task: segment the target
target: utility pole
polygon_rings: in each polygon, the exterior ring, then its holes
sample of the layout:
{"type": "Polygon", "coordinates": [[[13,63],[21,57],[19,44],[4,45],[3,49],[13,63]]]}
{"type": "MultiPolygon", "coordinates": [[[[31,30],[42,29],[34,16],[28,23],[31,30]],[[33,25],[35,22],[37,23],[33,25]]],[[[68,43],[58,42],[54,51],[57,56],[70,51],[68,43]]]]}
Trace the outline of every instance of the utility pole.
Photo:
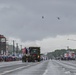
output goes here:
{"type": "Polygon", "coordinates": [[[22,52],[22,45],[20,45],[21,49],[21,54],[22,52]]]}
{"type": "Polygon", "coordinates": [[[67,46],[67,50],[69,50],[69,46],[67,46]]]}
{"type": "Polygon", "coordinates": [[[13,39],[13,54],[14,56],[15,48],[15,41],[13,39]]]}
{"type": "Polygon", "coordinates": [[[0,39],[0,55],[1,53],[1,37],[0,39]]]}
{"type": "Polygon", "coordinates": [[[19,48],[18,47],[18,43],[16,43],[16,54],[18,54],[19,48]]]}

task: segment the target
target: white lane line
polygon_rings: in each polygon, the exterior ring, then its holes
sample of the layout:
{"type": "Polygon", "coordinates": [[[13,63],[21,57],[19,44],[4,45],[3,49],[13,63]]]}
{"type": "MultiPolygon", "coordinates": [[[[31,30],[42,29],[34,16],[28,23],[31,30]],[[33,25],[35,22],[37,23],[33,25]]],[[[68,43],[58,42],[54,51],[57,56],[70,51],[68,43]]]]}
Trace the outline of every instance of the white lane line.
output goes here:
{"type": "Polygon", "coordinates": [[[27,66],[20,67],[12,70],[6,71],[5,70],[2,74],[1,72],[0,75],[6,74],[11,72],[15,72],[14,71],[22,69],[30,66],[31,65],[27,65],[27,66]]]}
{"type": "Polygon", "coordinates": [[[0,66],[0,68],[12,66],[19,65],[21,64],[19,64],[7,65],[7,64],[3,66],[0,66]]]}
{"type": "Polygon", "coordinates": [[[65,74],[69,75],[71,72],[70,71],[66,71],[65,74]]]}
{"type": "Polygon", "coordinates": [[[43,75],[47,75],[48,70],[46,69],[44,73],[43,74],[43,75]]]}

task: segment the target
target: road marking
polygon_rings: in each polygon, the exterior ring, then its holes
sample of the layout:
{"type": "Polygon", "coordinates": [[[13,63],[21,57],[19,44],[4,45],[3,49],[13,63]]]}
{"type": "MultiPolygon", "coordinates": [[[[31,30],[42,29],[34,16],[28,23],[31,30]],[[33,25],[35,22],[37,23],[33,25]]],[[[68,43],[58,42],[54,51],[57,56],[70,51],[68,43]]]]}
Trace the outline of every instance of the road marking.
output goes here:
{"type": "Polygon", "coordinates": [[[69,75],[70,73],[70,71],[67,71],[64,73],[69,75]]]}
{"type": "Polygon", "coordinates": [[[0,73],[0,75],[3,75],[8,73],[13,72],[17,70],[18,70],[31,66],[29,65],[21,67],[11,70],[7,71],[5,71],[2,73],[0,73]]]}
{"type": "Polygon", "coordinates": [[[46,75],[48,71],[47,68],[43,74],[44,75],[46,75]]]}
{"type": "Polygon", "coordinates": [[[12,66],[19,65],[21,64],[17,64],[9,65],[5,64],[7,65],[2,64],[5,66],[0,66],[0,68],[12,66]]]}

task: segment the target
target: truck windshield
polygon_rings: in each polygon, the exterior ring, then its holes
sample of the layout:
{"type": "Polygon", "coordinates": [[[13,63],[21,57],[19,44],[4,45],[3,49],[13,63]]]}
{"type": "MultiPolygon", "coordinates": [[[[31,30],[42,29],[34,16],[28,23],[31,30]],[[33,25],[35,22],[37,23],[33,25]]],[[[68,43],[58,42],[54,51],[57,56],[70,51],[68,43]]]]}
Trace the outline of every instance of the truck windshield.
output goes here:
{"type": "Polygon", "coordinates": [[[31,54],[38,54],[38,49],[32,49],[31,52],[31,54]]]}

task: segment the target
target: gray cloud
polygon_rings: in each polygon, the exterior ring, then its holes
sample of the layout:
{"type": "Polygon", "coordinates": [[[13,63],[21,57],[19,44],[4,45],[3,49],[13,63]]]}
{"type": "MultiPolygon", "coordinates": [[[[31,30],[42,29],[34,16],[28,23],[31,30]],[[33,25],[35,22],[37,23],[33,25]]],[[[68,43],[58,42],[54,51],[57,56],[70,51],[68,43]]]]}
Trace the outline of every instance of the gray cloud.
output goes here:
{"type": "Polygon", "coordinates": [[[0,30],[1,34],[4,34],[5,36],[12,37],[16,37],[20,38],[24,41],[29,40],[37,40],[47,37],[51,36],[52,37],[59,35],[65,35],[72,34],[76,34],[76,20],[75,22],[76,18],[76,1],[74,0],[73,1],[69,0],[65,1],[67,0],[1,0],[0,3],[0,30]],[[57,19],[57,17],[60,17],[60,20],[57,19]],[[44,16],[44,19],[42,19],[42,16],[44,16]]]}

